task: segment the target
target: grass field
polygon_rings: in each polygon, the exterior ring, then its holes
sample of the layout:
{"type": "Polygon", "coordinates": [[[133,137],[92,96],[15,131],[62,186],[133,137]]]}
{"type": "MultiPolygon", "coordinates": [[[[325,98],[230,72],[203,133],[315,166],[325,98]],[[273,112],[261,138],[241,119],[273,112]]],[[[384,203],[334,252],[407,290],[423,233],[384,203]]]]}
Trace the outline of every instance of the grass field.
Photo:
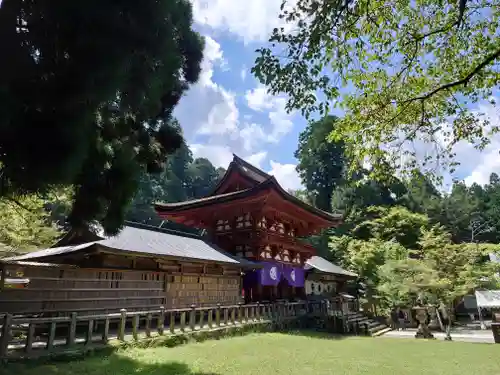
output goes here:
{"type": "Polygon", "coordinates": [[[299,375],[329,374],[340,375],[406,375],[454,375],[471,373],[475,375],[500,375],[500,345],[478,344],[451,342],[380,338],[356,337],[329,339],[319,335],[306,336],[269,333],[224,339],[219,341],[209,341],[172,348],[132,349],[116,353],[108,357],[95,356],[79,361],[46,365],[11,365],[0,373],[12,375],[183,375],[299,375]]]}

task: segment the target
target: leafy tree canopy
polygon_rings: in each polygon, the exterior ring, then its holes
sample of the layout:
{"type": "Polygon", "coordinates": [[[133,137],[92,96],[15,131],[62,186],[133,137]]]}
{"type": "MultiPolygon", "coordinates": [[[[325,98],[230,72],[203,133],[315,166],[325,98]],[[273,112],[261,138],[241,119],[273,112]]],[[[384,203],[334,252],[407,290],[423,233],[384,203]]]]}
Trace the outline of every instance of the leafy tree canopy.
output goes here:
{"type": "Polygon", "coordinates": [[[393,207],[389,208],[383,207],[371,207],[366,211],[368,215],[363,222],[356,225],[351,232],[353,237],[361,239],[365,239],[375,238],[382,241],[387,241],[394,240],[403,246],[408,249],[416,249],[423,229],[429,226],[429,218],[421,214],[411,212],[403,207],[393,207]]]}
{"type": "MultiPolygon", "coordinates": [[[[207,159],[201,158],[193,159],[193,155],[185,143],[171,156],[168,159],[166,169],[160,174],[152,174],[142,173],[140,180],[139,187],[127,212],[126,220],[128,220],[156,226],[160,225],[162,221],[154,210],[153,205],[154,202],[178,202],[202,197],[208,194],[213,190],[225,171],[223,168],[216,169],[207,159]]],[[[176,229],[189,230],[188,228],[180,227],[176,229]]],[[[169,223],[170,227],[174,224],[169,223]]]]}
{"type": "Polygon", "coordinates": [[[342,257],[344,266],[355,271],[366,284],[368,302],[375,303],[380,307],[385,308],[400,304],[411,305],[419,297],[424,297],[433,302],[440,300],[449,303],[478,287],[496,286],[498,282],[496,275],[500,268],[500,264],[487,261],[489,253],[500,253],[499,245],[489,244],[465,243],[457,244],[453,243],[451,234],[447,232],[443,226],[431,225],[428,217],[422,214],[410,212],[402,207],[372,207],[368,211],[373,213],[373,217],[359,224],[347,235],[331,237],[330,246],[335,257],[342,257]]]}
{"type": "Polygon", "coordinates": [[[331,212],[332,209],[331,204],[332,194],[334,190],[340,183],[343,178],[345,163],[343,146],[342,142],[325,142],[325,140],[333,128],[337,118],[332,116],[328,116],[322,120],[309,124],[305,130],[299,135],[299,141],[298,148],[294,155],[299,161],[297,168],[299,175],[308,191],[316,196],[314,200],[315,206],[325,211],[331,212]]]}
{"type": "Polygon", "coordinates": [[[384,175],[385,165],[410,170],[417,166],[416,152],[406,144],[417,140],[431,142],[439,147],[439,153],[426,155],[420,166],[426,167],[430,160],[453,163],[453,145],[462,140],[470,141],[480,148],[489,142],[489,133],[498,130],[483,117],[466,109],[469,104],[490,98],[494,89],[498,86],[500,49],[498,26],[500,19],[500,8],[496,1],[482,0],[441,1],[357,0],[335,1],[299,0],[291,7],[283,0],[280,18],[286,21],[290,27],[275,28],[270,38],[270,45],[260,49],[253,72],[260,81],[266,84],[271,92],[289,94],[287,109],[300,109],[307,118],[327,115],[334,106],[346,113],[332,128],[331,139],[345,141],[351,161],[369,159],[374,167],[370,174],[378,178],[384,175]],[[451,127],[442,125],[451,121],[451,127]]]}
{"type": "Polygon", "coordinates": [[[3,253],[32,250],[46,247],[52,245],[61,234],[60,227],[51,221],[51,215],[47,208],[48,204],[55,203],[58,198],[53,194],[45,195],[44,199],[35,195],[5,198],[0,198],[0,252],[3,253]]]}
{"type": "Polygon", "coordinates": [[[86,226],[94,220],[99,221],[108,233],[115,233],[122,226],[127,206],[134,194],[142,171],[157,172],[162,169],[166,156],[181,146],[182,138],[171,118],[173,109],[186,89],[198,79],[204,41],[192,29],[191,4],[186,0],[142,2],[132,1],[37,1],[3,0],[0,10],[0,43],[5,53],[0,61],[0,197],[47,191],[54,185],[69,185],[74,187],[73,206],[68,220],[73,227],[86,226]]]}

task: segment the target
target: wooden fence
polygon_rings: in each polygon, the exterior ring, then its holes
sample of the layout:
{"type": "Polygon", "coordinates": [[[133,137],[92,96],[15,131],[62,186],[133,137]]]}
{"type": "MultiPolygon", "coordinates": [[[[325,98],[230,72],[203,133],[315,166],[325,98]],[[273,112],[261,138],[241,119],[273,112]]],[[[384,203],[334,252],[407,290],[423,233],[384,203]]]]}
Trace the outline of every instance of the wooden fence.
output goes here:
{"type": "Polygon", "coordinates": [[[57,351],[87,349],[91,346],[107,344],[110,340],[127,341],[156,336],[183,334],[200,331],[207,331],[249,324],[284,321],[298,318],[314,311],[318,312],[322,308],[303,302],[291,302],[291,303],[257,304],[205,307],[195,307],[180,309],[163,309],[144,311],[129,311],[122,309],[120,313],[96,315],[79,315],[75,312],[65,317],[48,317],[44,318],[20,317],[9,314],[3,315],[0,342],[0,358],[19,357],[33,357],[57,351]]]}

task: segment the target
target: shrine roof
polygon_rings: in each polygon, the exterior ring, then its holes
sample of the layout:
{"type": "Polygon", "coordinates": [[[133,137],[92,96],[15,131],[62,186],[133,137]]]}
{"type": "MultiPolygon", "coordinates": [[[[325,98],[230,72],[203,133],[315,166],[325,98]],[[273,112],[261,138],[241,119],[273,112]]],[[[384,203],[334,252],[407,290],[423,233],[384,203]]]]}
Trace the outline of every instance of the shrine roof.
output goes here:
{"type": "Polygon", "coordinates": [[[307,270],[311,269],[315,269],[321,272],[339,275],[350,277],[357,277],[358,275],[352,272],[345,270],[338,266],[319,256],[313,256],[306,261],[304,268],[307,270]]]}
{"type": "Polygon", "coordinates": [[[222,178],[213,190],[210,195],[218,195],[217,193],[218,191],[232,175],[236,173],[248,180],[254,185],[264,182],[272,176],[268,174],[256,167],[234,154],[233,155],[233,159],[228,168],[226,172],[222,178]]]}
{"type": "Polygon", "coordinates": [[[141,254],[145,256],[152,256],[187,259],[195,261],[207,261],[245,267],[256,267],[255,263],[240,257],[235,256],[226,252],[215,245],[208,242],[203,237],[177,231],[165,230],[135,223],[128,223],[118,235],[76,245],[49,248],[5,259],[5,261],[36,261],[76,252],[96,249],[95,245],[111,250],[117,253],[126,253],[141,254]]]}
{"type": "Polygon", "coordinates": [[[246,189],[217,195],[208,196],[203,198],[174,203],[155,203],[155,208],[158,213],[178,212],[190,209],[205,207],[218,203],[234,201],[245,198],[254,196],[266,189],[272,189],[278,193],[283,199],[288,201],[325,220],[337,222],[342,219],[342,215],[338,214],[333,214],[319,209],[306,203],[284,190],[273,176],[270,176],[262,182],[250,188],[246,189]]]}

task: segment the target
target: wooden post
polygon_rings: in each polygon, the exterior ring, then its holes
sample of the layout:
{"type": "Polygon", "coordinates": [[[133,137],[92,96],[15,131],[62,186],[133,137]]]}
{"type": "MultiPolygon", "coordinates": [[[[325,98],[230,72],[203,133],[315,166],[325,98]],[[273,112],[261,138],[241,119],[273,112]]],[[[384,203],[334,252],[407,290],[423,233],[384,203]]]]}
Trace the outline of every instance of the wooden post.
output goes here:
{"type": "Polygon", "coordinates": [[[56,322],[52,321],[50,324],[49,334],[46,349],[49,351],[53,350],[55,337],[56,329],[56,322]]]}
{"type": "Polygon", "coordinates": [[[208,326],[210,330],[213,326],[213,309],[209,309],[208,312],[208,326]]]}
{"type": "Polygon", "coordinates": [[[151,337],[151,327],[152,317],[152,313],[147,313],[146,317],[145,332],[147,338],[151,337]]]}
{"type": "Polygon", "coordinates": [[[204,328],[204,324],[205,310],[200,310],[199,321],[199,325],[200,329],[203,329],[204,328]]]}
{"type": "Polygon", "coordinates": [[[220,328],[221,320],[220,314],[221,306],[220,304],[217,304],[216,317],[216,326],[220,328]]]}
{"type": "Polygon", "coordinates": [[[35,325],[34,323],[29,323],[28,331],[27,336],[25,350],[26,353],[30,353],[32,351],[33,341],[34,341],[35,325]]]}
{"type": "Polygon", "coordinates": [[[170,314],[169,330],[171,334],[174,334],[175,332],[175,311],[171,311],[170,314]]]}
{"type": "Polygon", "coordinates": [[[157,327],[159,335],[163,335],[164,333],[165,315],[165,308],[164,306],[160,306],[160,313],[158,317],[157,327]]]}
{"type": "Polygon", "coordinates": [[[241,324],[243,321],[243,313],[242,306],[243,305],[239,304],[238,309],[238,322],[241,324]]]}
{"type": "Polygon", "coordinates": [[[120,312],[121,314],[119,328],[118,336],[118,340],[123,341],[124,341],[125,337],[126,320],[127,316],[126,317],[127,312],[126,309],[121,309],[120,312]]]}
{"type": "Polygon", "coordinates": [[[232,325],[235,325],[236,323],[236,307],[232,307],[231,310],[231,321],[232,325]]]}
{"type": "Polygon", "coordinates": [[[133,338],[134,340],[138,340],[138,336],[139,320],[140,316],[137,314],[138,315],[134,315],[132,321],[132,332],[133,338]]]}
{"type": "Polygon", "coordinates": [[[95,320],[91,319],[88,322],[88,324],[86,338],[85,345],[89,347],[92,343],[92,337],[93,333],[94,321],[95,320]]]}
{"type": "Polygon", "coordinates": [[[5,314],[3,320],[2,330],[2,334],[0,344],[0,358],[5,358],[7,355],[8,350],[8,346],[10,339],[11,332],[12,316],[11,314],[5,314]]]}
{"type": "Polygon", "coordinates": [[[189,320],[189,326],[191,331],[193,331],[195,330],[195,326],[196,310],[195,311],[196,306],[194,305],[195,304],[191,305],[191,308],[189,320]]]}
{"type": "Polygon", "coordinates": [[[66,345],[70,346],[74,345],[76,337],[77,313],[76,312],[72,312],[70,316],[71,319],[70,324],[68,336],[66,345]]]}
{"type": "Polygon", "coordinates": [[[261,307],[259,302],[257,302],[257,306],[256,310],[257,314],[256,316],[256,320],[260,321],[261,319],[261,307]]]}
{"type": "Polygon", "coordinates": [[[248,306],[244,306],[244,318],[245,322],[248,322],[249,320],[249,311],[248,306]]]}
{"type": "Polygon", "coordinates": [[[0,267],[0,291],[1,291],[5,288],[6,270],[6,265],[4,264],[3,263],[0,267]]]}
{"type": "Polygon", "coordinates": [[[185,331],[186,319],[186,312],[184,311],[181,312],[180,321],[180,329],[183,333],[185,331]]]}
{"type": "Polygon", "coordinates": [[[229,308],[224,308],[224,325],[228,325],[229,318],[228,314],[229,316],[229,308]]]}
{"type": "Polygon", "coordinates": [[[109,339],[109,334],[110,318],[108,317],[106,317],[104,324],[104,329],[103,333],[102,338],[103,343],[107,343],[109,339]]]}

